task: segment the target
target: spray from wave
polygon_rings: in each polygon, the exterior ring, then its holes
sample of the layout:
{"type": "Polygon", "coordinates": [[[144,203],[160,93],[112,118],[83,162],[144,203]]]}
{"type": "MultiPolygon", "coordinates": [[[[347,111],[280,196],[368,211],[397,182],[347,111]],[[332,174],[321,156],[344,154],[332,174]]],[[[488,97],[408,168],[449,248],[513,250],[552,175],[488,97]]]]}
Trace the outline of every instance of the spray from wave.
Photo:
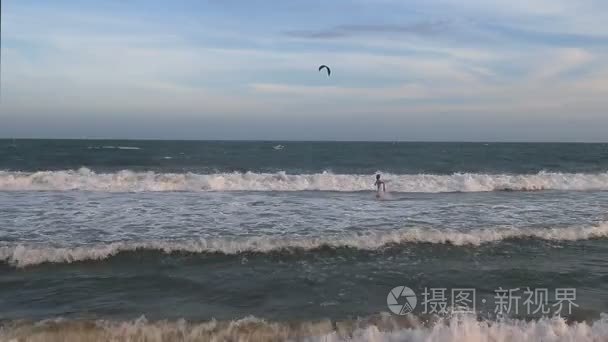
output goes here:
{"type": "MultiPolygon", "coordinates": [[[[183,191],[343,191],[348,192],[373,190],[373,177],[368,175],[335,174],[328,172],[313,174],[259,173],[223,173],[211,174],[136,172],[125,170],[113,173],[97,173],[85,167],[78,170],[27,172],[18,172],[0,171],[0,191],[57,191],[78,190],[108,192],[183,191]]],[[[608,172],[594,174],[541,172],[536,174],[523,174],[517,175],[460,173],[449,175],[416,174],[412,175],[385,175],[389,191],[394,192],[421,192],[425,193],[456,192],[525,191],[548,190],[572,190],[576,191],[595,190],[608,190],[608,172]]]]}
{"type": "Polygon", "coordinates": [[[608,319],[604,314],[598,321],[569,323],[561,318],[547,318],[531,321],[508,319],[497,321],[480,320],[470,316],[458,316],[436,320],[426,323],[414,316],[398,317],[385,314],[381,314],[376,316],[357,320],[333,322],[329,320],[313,322],[270,322],[250,316],[236,321],[213,321],[194,323],[183,320],[150,322],[143,317],[133,321],[78,321],[56,320],[34,323],[15,323],[7,325],[0,330],[0,340],[8,341],[154,341],[310,341],[338,342],[343,341],[401,341],[420,342],[440,341],[444,342],[459,341],[479,342],[483,341],[524,342],[546,341],[550,342],[575,341],[579,342],[604,341],[608,338],[608,319]]]}
{"type": "Polygon", "coordinates": [[[395,231],[345,236],[306,238],[255,237],[242,239],[203,239],[179,241],[120,242],[107,244],[70,247],[31,246],[21,244],[0,246],[0,260],[16,267],[24,267],[47,263],[67,263],[105,260],[120,253],[146,250],[159,251],[165,253],[214,253],[230,255],[245,253],[270,253],[279,251],[316,250],[322,248],[349,248],[366,251],[372,251],[396,245],[411,243],[451,244],[458,246],[479,246],[483,244],[510,239],[537,239],[551,241],[574,241],[608,237],[608,223],[604,222],[596,226],[586,227],[551,228],[508,228],[480,229],[465,231],[430,229],[408,229],[395,231]]]}

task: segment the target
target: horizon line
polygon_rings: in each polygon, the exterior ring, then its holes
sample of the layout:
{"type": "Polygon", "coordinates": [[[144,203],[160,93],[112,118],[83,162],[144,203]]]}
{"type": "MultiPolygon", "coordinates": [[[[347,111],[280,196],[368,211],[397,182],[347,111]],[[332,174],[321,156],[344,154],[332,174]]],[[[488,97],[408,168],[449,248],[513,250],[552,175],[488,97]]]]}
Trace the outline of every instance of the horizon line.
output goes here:
{"type": "Polygon", "coordinates": [[[59,141],[63,140],[78,141],[153,141],[196,142],[270,142],[268,143],[279,142],[312,143],[471,143],[514,144],[608,144],[608,141],[538,141],[512,140],[495,141],[487,140],[402,140],[398,139],[394,140],[330,140],[320,139],[316,140],[302,139],[284,140],[286,139],[191,139],[169,138],[132,138],[88,137],[76,138],[72,137],[60,138],[32,137],[25,138],[9,137],[0,137],[0,141],[5,140],[9,141],[26,140],[55,140],[59,141]]]}

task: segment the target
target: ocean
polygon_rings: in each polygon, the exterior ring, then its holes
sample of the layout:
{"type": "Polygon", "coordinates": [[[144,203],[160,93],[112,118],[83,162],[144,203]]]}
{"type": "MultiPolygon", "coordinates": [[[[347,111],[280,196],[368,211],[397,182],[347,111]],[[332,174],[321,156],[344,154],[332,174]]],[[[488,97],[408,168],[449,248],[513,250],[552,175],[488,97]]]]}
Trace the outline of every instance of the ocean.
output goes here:
{"type": "Polygon", "coordinates": [[[0,341],[608,341],[608,144],[325,142],[70,140],[0,140],[0,341]],[[377,198],[374,185],[377,172],[386,181],[387,191],[377,198]]]}

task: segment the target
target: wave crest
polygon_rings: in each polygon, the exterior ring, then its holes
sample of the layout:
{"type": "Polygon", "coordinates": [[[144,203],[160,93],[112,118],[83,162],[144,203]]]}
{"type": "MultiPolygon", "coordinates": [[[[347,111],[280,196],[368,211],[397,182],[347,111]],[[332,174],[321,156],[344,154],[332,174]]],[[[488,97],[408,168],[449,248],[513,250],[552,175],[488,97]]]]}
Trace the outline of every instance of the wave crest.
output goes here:
{"type": "Polygon", "coordinates": [[[479,246],[483,244],[510,239],[537,239],[551,241],[573,241],[600,238],[608,238],[608,221],[595,226],[585,227],[551,228],[510,228],[478,229],[467,231],[428,229],[409,229],[387,232],[346,236],[310,238],[291,238],[257,237],[242,239],[200,239],[188,241],[179,241],[121,242],[89,246],[66,247],[30,246],[21,244],[5,246],[0,246],[0,260],[18,268],[46,263],[70,263],[84,261],[97,261],[107,259],[123,252],[131,252],[141,250],[152,250],[167,253],[183,252],[188,253],[216,253],[230,255],[245,253],[269,253],[278,251],[315,250],[325,247],[334,248],[349,248],[367,251],[379,250],[389,246],[410,243],[450,244],[458,246],[479,246]]]}
{"type": "Polygon", "coordinates": [[[596,341],[604,341],[608,336],[608,317],[604,315],[597,321],[569,323],[562,318],[546,318],[530,321],[508,319],[497,321],[479,320],[475,317],[467,316],[456,316],[425,323],[415,316],[398,317],[387,314],[381,314],[364,319],[333,322],[329,320],[285,323],[279,322],[270,322],[250,316],[239,320],[231,321],[222,321],[212,320],[207,322],[193,323],[184,320],[149,322],[144,316],[134,321],[85,321],[51,320],[35,323],[17,323],[0,330],[0,340],[81,341],[226,341],[334,341],[408,341],[412,342],[433,341],[462,341],[479,342],[484,341],[525,342],[546,341],[557,342],[575,341],[579,342],[596,341]]]}
{"type": "MultiPolygon", "coordinates": [[[[137,172],[127,170],[111,173],[97,173],[85,168],[77,170],[26,172],[0,171],[0,191],[57,191],[78,190],[108,192],[181,191],[342,191],[351,192],[373,190],[373,176],[367,175],[335,174],[327,172],[313,174],[259,173],[223,173],[209,174],[137,172]]],[[[608,190],[608,172],[594,174],[541,172],[536,174],[522,174],[518,175],[461,173],[446,175],[419,174],[413,175],[386,175],[388,189],[392,192],[422,192],[427,193],[454,192],[524,191],[547,190],[608,190]]]]}

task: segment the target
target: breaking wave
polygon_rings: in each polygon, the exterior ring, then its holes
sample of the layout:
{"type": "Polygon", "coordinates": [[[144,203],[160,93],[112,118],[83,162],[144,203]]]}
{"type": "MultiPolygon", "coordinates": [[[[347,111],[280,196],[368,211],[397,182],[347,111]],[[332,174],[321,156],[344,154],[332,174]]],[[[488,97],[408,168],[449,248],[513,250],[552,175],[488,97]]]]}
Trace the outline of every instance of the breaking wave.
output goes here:
{"type": "Polygon", "coordinates": [[[604,341],[608,338],[608,318],[603,314],[599,320],[588,322],[568,322],[562,318],[546,318],[529,321],[510,319],[496,321],[480,320],[471,316],[457,316],[425,322],[414,316],[397,317],[386,314],[380,314],[364,319],[340,321],[325,320],[283,323],[266,321],[252,316],[232,321],[189,322],[185,320],[152,322],[143,317],[133,321],[72,321],[59,319],[33,323],[9,323],[0,329],[0,340],[9,341],[188,341],[306,341],[310,342],[319,341],[331,342],[348,341],[406,341],[410,342],[435,341],[449,342],[454,341],[483,342],[487,341],[520,342],[534,342],[538,341],[557,342],[575,341],[579,342],[604,341]]]}
{"type": "MultiPolygon", "coordinates": [[[[135,172],[127,170],[113,173],[97,173],[86,168],[76,170],[28,172],[0,171],[0,191],[57,191],[76,190],[110,192],[181,191],[342,191],[351,192],[373,190],[373,175],[334,174],[329,172],[313,174],[259,173],[222,173],[210,174],[176,173],[135,172]]],[[[540,172],[536,174],[488,174],[460,173],[449,175],[415,174],[409,175],[386,175],[388,190],[392,192],[421,192],[428,193],[451,192],[527,191],[548,190],[608,190],[608,172],[592,174],[540,172]]]]}
{"type": "Polygon", "coordinates": [[[245,253],[270,253],[279,251],[316,250],[322,248],[349,248],[367,251],[372,251],[396,245],[412,243],[449,244],[459,246],[478,246],[488,243],[511,239],[535,239],[551,241],[573,241],[604,238],[608,238],[608,221],[595,226],[585,227],[551,228],[509,228],[479,229],[464,231],[415,228],[395,231],[345,236],[306,238],[257,237],[236,239],[201,239],[181,241],[120,242],[95,245],[61,247],[17,244],[0,246],[0,261],[16,267],[24,267],[47,263],[67,263],[105,260],[120,253],[146,250],[159,251],[165,253],[216,253],[230,255],[245,253]]]}

